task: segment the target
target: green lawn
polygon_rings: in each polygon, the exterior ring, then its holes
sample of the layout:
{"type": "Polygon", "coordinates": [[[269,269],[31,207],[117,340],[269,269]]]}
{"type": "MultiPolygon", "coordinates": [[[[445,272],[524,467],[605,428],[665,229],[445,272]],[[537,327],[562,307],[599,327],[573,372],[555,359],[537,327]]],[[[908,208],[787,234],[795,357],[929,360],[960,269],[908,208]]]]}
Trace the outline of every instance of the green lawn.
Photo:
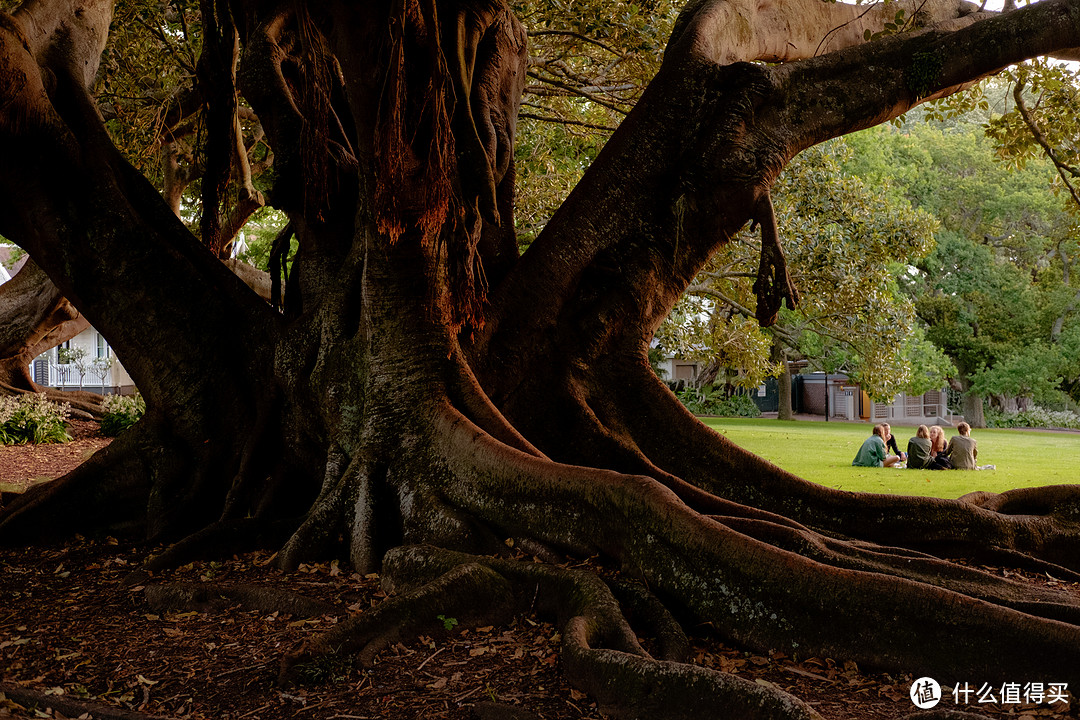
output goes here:
{"type": "MultiPolygon", "coordinates": [[[[978,442],[978,465],[994,464],[997,469],[980,471],[934,471],[852,467],[851,462],[863,440],[870,435],[873,425],[851,423],[705,418],[704,422],[739,445],[808,480],[844,490],[954,498],[975,490],[998,492],[1019,487],[1080,482],[1080,433],[1059,433],[1030,431],[974,429],[971,434],[978,442]]],[[[915,427],[894,426],[892,430],[902,451],[915,431],[915,427]]],[[[945,428],[948,438],[956,433],[952,428],[945,428]]]]}

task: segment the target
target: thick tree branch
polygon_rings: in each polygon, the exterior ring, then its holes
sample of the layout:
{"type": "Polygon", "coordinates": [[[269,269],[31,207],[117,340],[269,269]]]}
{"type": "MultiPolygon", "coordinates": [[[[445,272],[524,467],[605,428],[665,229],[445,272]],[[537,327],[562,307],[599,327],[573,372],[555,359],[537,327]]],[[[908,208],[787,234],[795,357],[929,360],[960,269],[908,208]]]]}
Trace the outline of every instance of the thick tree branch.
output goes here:
{"type": "Polygon", "coordinates": [[[764,111],[771,117],[766,122],[788,141],[791,153],[833,137],[885,122],[930,99],[942,97],[1017,62],[1080,44],[1080,5],[1074,0],[1046,0],[1004,15],[986,17],[982,14],[965,15],[952,23],[963,26],[954,30],[929,29],[918,33],[892,36],[817,58],[773,68],[770,73],[777,85],[775,116],[772,109],[764,111]],[[865,92],[849,92],[856,87],[873,89],[865,92]]]}
{"type": "Polygon", "coordinates": [[[718,64],[753,61],[788,62],[809,58],[865,43],[865,34],[882,32],[885,23],[896,21],[898,10],[913,27],[923,27],[976,14],[979,6],[960,0],[906,0],[902,2],[856,5],[839,2],[818,2],[814,0],[783,0],[766,3],[755,0],[696,0],[685,7],[673,31],[668,49],[705,57],[718,64]]]}
{"type": "Polygon", "coordinates": [[[1078,210],[1080,210],[1080,194],[1070,178],[1080,177],[1080,169],[1072,167],[1062,161],[1055,150],[1046,139],[1031,111],[1027,106],[1023,96],[1024,83],[1020,81],[1014,85],[1013,94],[1017,109],[1033,137],[1042,149],[1055,168],[1078,210]]]}

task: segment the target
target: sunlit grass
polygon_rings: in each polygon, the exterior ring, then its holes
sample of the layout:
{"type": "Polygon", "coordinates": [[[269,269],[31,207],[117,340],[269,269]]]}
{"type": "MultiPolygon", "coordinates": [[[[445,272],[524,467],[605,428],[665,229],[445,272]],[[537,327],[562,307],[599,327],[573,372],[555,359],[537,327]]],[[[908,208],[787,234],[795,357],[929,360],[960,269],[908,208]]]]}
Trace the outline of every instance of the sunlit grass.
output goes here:
{"type": "MultiPolygon", "coordinates": [[[[978,441],[978,465],[994,464],[997,469],[980,471],[934,471],[852,467],[851,462],[861,444],[871,433],[872,425],[855,423],[728,419],[708,418],[704,422],[741,446],[808,480],[842,490],[947,497],[957,497],[976,490],[999,492],[1020,487],[1080,482],[1080,433],[1063,433],[1011,430],[972,430],[972,437],[978,441]]],[[[893,426],[892,430],[902,450],[915,432],[915,426],[893,426]]],[[[947,437],[956,434],[952,428],[945,428],[947,437]]]]}

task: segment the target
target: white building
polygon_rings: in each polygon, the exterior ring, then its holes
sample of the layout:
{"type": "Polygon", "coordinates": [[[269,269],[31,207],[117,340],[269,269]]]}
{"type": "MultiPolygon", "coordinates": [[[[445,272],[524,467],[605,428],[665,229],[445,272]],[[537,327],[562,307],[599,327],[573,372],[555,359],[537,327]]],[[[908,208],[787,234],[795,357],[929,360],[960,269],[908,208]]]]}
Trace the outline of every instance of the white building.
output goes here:
{"type": "Polygon", "coordinates": [[[37,384],[64,390],[83,390],[104,394],[132,394],[135,390],[134,382],[117,358],[101,333],[90,327],[69,340],[37,357],[31,364],[31,375],[37,384]]]}
{"type": "MultiPolygon", "coordinates": [[[[30,365],[31,377],[40,385],[66,390],[82,389],[103,394],[132,394],[135,389],[134,383],[115,355],[103,336],[93,328],[88,328],[69,340],[35,358],[30,365]]],[[[0,244],[0,285],[9,280],[21,269],[25,256],[15,246],[0,244]],[[19,254],[18,260],[11,260],[19,254]]]]}

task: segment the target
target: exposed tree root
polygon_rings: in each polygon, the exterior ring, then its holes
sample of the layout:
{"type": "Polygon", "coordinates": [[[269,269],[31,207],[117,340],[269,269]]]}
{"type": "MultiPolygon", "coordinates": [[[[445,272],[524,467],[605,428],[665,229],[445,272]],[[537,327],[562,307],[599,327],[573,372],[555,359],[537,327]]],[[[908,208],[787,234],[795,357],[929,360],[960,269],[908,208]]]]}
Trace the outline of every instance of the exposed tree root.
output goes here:
{"type": "Polygon", "coordinates": [[[6,507],[0,519],[0,538],[5,542],[31,542],[65,537],[80,532],[145,533],[146,525],[145,519],[150,487],[144,472],[145,468],[137,454],[139,443],[135,432],[128,431],[67,475],[52,482],[35,485],[13,499],[6,507]]]}
{"type": "Polygon", "coordinates": [[[341,609],[333,605],[287,591],[256,585],[178,582],[147,586],[143,592],[150,607],[158,612],[175,611],[192,611],[215,613],[239,605],[244,609],[270,613],[277,612],[304,618],[325,615],[339,614],[341,609]]]}
{"type": "Polygon", "coordinates": [[[82,717],[87,716],[102,720],[174,720],[166,716],[147,714],[101,703],[94,703],[82,700],[78,700],[66,695],[49,695],[42,692],[11,683],[0,682],[0,693],[9,699],[30,709],[51,709],[65,714],[70,717],[82,717]]]}
{"type": "Polygon", "coordinates": [[[78,390],[74,391],[67,391],[35,385],[33,389],[23,389],[0,382],[0,395],[44,394],[49,401],[60,404],[69,404],[71,416],[83,419],[98,420],[104,416],[103,401],[103,396],[91,392],[78,390]]]}
{"type": "MultiPolygon", "coordinates": [[[[819,718],[812,708],[784,693],[723,673],[682,663],[654,659],[642,648],[609,588],[593,573],[526,561],[481,558],[424,546],[405,546],[391,551],[384,561],[384,586],[405,591],[369,613],[342,624],[308,644],[283,662],[281,678],[284,682],[296,676],[299,665],[315,662],[326,656],[359,653],[362,661],[369,664],[377,652],[403,636],[440,631],[444,619],[453,617],[461,628],[494,621],[503,621],[512,613],[536,612],[556,619],[563,628],[563,658],[571,684],[593,695],[610,715],[628,718],[698,718],[722,706],[731,717],[750,719],[819,718]]],[[[647,603],[639,593],[634,601],[639,610],[647,603]]]]}
{"type": "Polygon", "coordinates": [[[658,659],[677,662],[686,662],[690,655],[690,645],[687,637],[680,624],[665,606],[654,595],[641,585],[623,580],[608,581],[608,586],[628,620],[639,632],[654,639],[655,648],[651,654],[658,659]]]}
{"type": "Polygon", "coordinates": [[[298,651],[287,656],[282,663],[278,681],[286,685],[297,677],[303,666],[329,656],[346,656],[357,654],[361,663],[369,667],[379,651],[396,641],[422,633],[444,633],[452,618],[459,627],[474,627],[483,623],[508,620],[511,610],[511,585],[494,571],[478,563],[465,562],[417,589],[386,601],[372,611],[338,624],[330,631],[308,642],[298,651]]]}
{"type": "MultiPolygon", "coordinates": [[[[628,399],[611,408],[630,444],[665,472],[730,503],[746,506],[831,536],[958,557],[1009,557],[1013,566],[1051,574],[1057,566],[1080,572],[1080,486],[1055,486],[1011,491],[1000,495],[979,493],[957,500],[844,492],[806,481],[742,450],[694,418],[646,367],[631,369],[632,377],[609,380],[616,384],[633,383],[642,393],[630,406],[628,399]],[[679,427],[679,436],[656,432],[656,427],[679,427]]],[[[674,488],[691,505],[703,512],[712,512],[689,495],[674,488]]],[[[579,458],[555,458],[570,462],[581,462],[579,458]]]]}
{"type": "Polygon", "coordinates": [[[583,537],[592,540],[592,551],[619,561],[624,571],[641,576],[659,596],[736,643],[761,651],[773,650],[854,659],[862,665],[904,671],[916,666],[943,675],[975,672],[1004,681],[1006,673],[1054,674],[1069,666],[1073,643],[1080,642],[1080,627],[1074,625],[1080,600],[1068,592],[1030,590],[987,574],[955,567],[923,554],[886,547],[874,550],[782,526],[733,522],[700,516],[653,479],[545,463],[497,446],[466,421],[449,419],[455,427],[442,427],[438,435],[448,440],[447,457],[458,480],[445,489],[448,500],[512,536],[531,536],[558,547],[580,547],[583,537]],[[913,642],[912,638],[961,637],[957,645],[939,653],[913,642]],[[783,547],[788,540],[794,540],[806,557],[783,547]],[[1003,668],[997,659],[1008,652],[1010,668],[1003,668]],[[524,508],[529,511],[508,513],[506,508],[524,508]]]}

